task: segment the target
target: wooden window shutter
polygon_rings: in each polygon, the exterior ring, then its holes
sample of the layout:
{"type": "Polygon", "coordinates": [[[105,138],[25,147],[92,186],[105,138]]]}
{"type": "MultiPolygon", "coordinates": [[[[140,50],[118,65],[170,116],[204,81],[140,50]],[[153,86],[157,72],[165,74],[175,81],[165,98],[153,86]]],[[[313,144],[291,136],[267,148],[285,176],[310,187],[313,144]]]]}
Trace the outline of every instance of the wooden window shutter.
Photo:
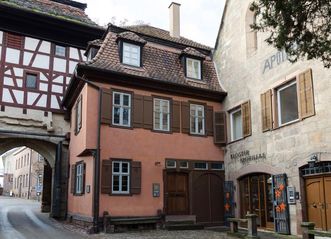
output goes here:
{"type": "Polygon", "coordinates": [[[241,105],[242,116],[243,128],[243,136],[246,137],[251,135],[251,110],[250,101],[247,101],[241,105]]]}
{"type": "Polygon", "coordinates": [[[143,97],[142,95],[138,95],[134,94],[133,99],[133,127],[138,128],[142,128],[143,126],[143,112],[144,102],[143,97]]]}
{"type": "Polygon", "coordinates": [[[141,162],[139,161],[132,161],[131,164],[131,173],[130,190],[131,194],[140,194],[141,192],[141,162]]]}
{"type": "Polygon", "coordinates": [[[268,91],[262,94],[261,95],[261,103],[262,121],[262,131],[264,132],[272,129],[272,90],[268,90],[268,91]]]}
{"type": "Polygon", "coordinates": [[[86,193],[85,192],[86,177],[86,163],[83,163],[83,178],[82,182],[83,180],[82,185],[82,194],[86,193]]]}
{"type": "Polygon", "coordinates": [[[217,144],[225,145],[227,140],[226,139],[226,113],[224,112],[214,112],[214,143],[217,144]]]}
{"type": "Polygon", "coordinates": [[[75,117],[74,118],[74,128],[75,136],[78,132],[78,126],[77,122],[78,114],[78,110],[77,103],[74,108],[75,117]]]}
{"type": "Polygon", "coordinates": [[[75,189],[76,173],[76,168],[75,164],[73,164],[71,170],[71,193],[73,194],[75,193],[75,189]]]}
{"type": "Polygon", "coordinates": [[[303,119],[314,115],[315,113],[314,100],[313,88],[312,73],[311,69],[308,70],[300,74],[299,75],[299,87],[300,105],[300,109],[301,119],[303,119]]]}
{"type": "Polygon", "coordinates": [[[206,121],[205,119],[206,125],[206,134],[209,136],[213,136],[214,132],[213,123],[213,107],[211,106],[207,106],[206,109],[206,121]]]}
{"type": "Polygon", "coordinates": [[[180,102],[178,101],[172,101],[172,105],[171,118],[172,121],[171,122],[172,132],[179,133],[180,131],[180,102]]]}
{"type": "Polygon", "coordinates": [[[112,161],[110,160],[102,160],[101,180],[101,193],[104,194],[111,194],[112,190],[112,161]]]}
{"type": "Polygon", "coordinates": [[[143,109],[143,127],[146,129],[153,129],[153,98],[150,96],[144,96],[143,98],[144,102],[143,109]]]}
{"type": "Polygon", "coordinates": [[[111,124],[112,116],[112,93],[110,89],[102,89],[102,98],[101,115],[101,123],[107,124],[111,124]]]}
{"type": "Polygon", "coordinates": [[[78,132],[82,127],[82,117],[83,119],[82,112],[82,95],[79,99],[78,104],[79,109],[77,107],[77,111],[79,110],[80,112],[80,116],[78,124],[78,130],[77,128],[78,132]]]}
{"type": "Polygon", "coordinates": [[[23,41],[23,37],[19,35],[8,33],[7,34],[7,47],[11,48],[20,49],[22,48],[23,41]]]}
{"type": "Polygon", "coordinates": [[[190,104],[186,102],[181,102],[181,117],[182,129],[182,133],[190,133],[190,104]]]}

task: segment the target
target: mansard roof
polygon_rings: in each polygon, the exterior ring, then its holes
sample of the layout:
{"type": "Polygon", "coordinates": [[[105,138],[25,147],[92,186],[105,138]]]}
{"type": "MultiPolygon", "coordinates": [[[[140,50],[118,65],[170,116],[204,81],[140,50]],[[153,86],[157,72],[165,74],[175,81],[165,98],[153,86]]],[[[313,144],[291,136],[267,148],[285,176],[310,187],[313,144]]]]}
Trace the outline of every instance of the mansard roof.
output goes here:
{"type": "Polygon", "coordinates": [[[213,49],[208,46],[204,45],[183,37],[175,38],[177,37],[171,37],[169,31],[168,31],[148,25],[144,24],[140,25],[125,26],[119,27],[114,25],[110,25],[113,31],[126,31],[128,30],[136,33],[143,36],[148,36],[152,38],[161,40],[174,43],[175,44],[179,44],[184,46],[196,48],[205,50],[206,51],[210,51],[213,49]]]}
{"type": "Polygon", "coordinates": [[[118,39],[123,39],[128,40],[139,43],[144,44],[147,42],[142,38],[140,37],[136,34],[132,32],[128,31],[120,33],[117,35],[118,39]]]}
{"type": "Polygon", "coordinates": [[[25,10],[36,13],[42,14],[56,18],[61,19],[72,21],[78,23],[85,24],[93,26],[97,26],[97,24],[92,21],[87,15],[84,11],[87,5],[75,1],[67,0],[1,0],[0,5],[4,5],[15,8],[25,10]]]}
{"type": "MultiPolygon", "coordinates": [[[[141,34],[136,32],[134,34],[110,24],[106,33],[103,38],[103,41],[97,54],[91,61],[77,64],[77,74],[81,76],[84,75],[91,81],[100,81],[104,83],[109,83],[127,85],[134,87],[142,87],[145,89],[170,92],[177,94],[217,101],[220,102],[224,99],[226,93],[221,87],[219,83],[217,73],[213,62],[211,58],[211,50],[191,47],[181,44],[168,44],[168,41],[159,41],[158,37],[155,39],[150,35],[141,34]],[[141,57],[142,55],[142,67],[135,67],[122,64],[120,58],[120,45],[118,39],[119,36],[126,37],[133,37],[134,40],[146,41],[146,43],[142,48],[141,57]],[[188,79],[185,74],[186,64],[184,60],[181,56],[184,53],[197,56],[202,59],[202,80],[196,80],[188,79]],[[118,32],[118,28],[123,30],[118,32]]],[[[63,105],[67,108],[71,107],[81,88],[83,83],[79,83],[78,78],[74,76],[65,94],[63,101],[63,105]],[[77,88],[77,84],[81,85],[77,88]]]]}

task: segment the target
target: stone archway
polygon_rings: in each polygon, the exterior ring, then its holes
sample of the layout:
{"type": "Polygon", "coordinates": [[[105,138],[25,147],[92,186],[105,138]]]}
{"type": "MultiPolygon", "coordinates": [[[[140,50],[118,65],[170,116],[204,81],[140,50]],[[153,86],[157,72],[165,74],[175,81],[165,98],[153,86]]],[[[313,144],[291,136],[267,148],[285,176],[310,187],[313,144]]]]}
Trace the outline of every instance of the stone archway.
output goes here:
{"type": "Polygon", "coordinates": [[[39,137],[23,136],[17,136],[1,135],[0,133],[0,155],[14,148],[25,146],[32,149],[37,152],[45,158],[48,164],[44,168],[44,176],[45,188],[43,188],[42,206],[41,210],[44,212],[49,212],[51,217],[64,219],[66,215],[67,203],[67,195],[68,185],[67,181],[68,167],[68,149],[66,141],[62,138],[39,137]]]}

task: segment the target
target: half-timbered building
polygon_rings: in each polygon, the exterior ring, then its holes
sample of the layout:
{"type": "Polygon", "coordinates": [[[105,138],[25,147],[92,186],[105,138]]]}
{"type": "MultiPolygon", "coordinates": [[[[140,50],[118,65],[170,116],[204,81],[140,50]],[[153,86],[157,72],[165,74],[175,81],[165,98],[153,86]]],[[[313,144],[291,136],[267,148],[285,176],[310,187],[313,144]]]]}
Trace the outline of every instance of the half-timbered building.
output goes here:
{"type": "Polygon", "coordinates": [[[211,56],[211,48],[180,36],[179,27],[179,4],[174,3],[170,4],[171,30],[167,31],[147,25],[120,27],[110,25],[104,37],[89,48],[87,62],[78,64],[77,73],[73,78],[66,92],[63,104],[71,112],[70,171],[70,183],[68,201],[68,216],[75,221],[84,221],[97,227],[101,217],[107,215],[111,225],[142,224],[154,224],[165,216],[165,220],[181,220],[203,224],[224,224],[223,193],[224,170],[223,166],[224,116],[221,103],[226,94],[220,86],[211,56]]]}
{"type": "MultiPolygon", "coordinates": [[[[84,51],[87,46],[88,41],[98,38],[102,35],[104,30],[89,19],[84,11],[87,5],[78,2],[67,0],[5,0],[0,2],[0,154],[12,148],[20,146],[27,146],[37,151],[45,157],[49,164],[48,172],[53,170],[53,181],[59,188],[53,192],[53,196],[58,199],[53,200],[54,207],[52,211],[54,216],[64,216],[66,208],[66,193],[55,196],[57,193],[66,192],[66,149],[67,139],[65,135],[69,132],[69,124],[64,120],[65,116],[61,103],[64,94],[77,63],[85,60],[84,51]]],[[[48,189],[49,195],[47,203],[49,208],[51,201],[50,194],[52,189],[48,189]]],[[[48,180],[52,181],[52,175],[48,180]]]]}

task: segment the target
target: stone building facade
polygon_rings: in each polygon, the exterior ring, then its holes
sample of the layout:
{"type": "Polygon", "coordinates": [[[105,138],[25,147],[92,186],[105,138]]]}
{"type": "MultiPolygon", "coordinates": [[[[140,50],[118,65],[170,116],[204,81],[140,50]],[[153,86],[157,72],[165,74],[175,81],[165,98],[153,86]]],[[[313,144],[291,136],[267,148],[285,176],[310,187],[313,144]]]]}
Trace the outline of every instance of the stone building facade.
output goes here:
{"type": "Polygon", "coordinates": [[[13,173],[13,186],[12,190],[13,192],[13,196],[22,198],[27,199],[40,200],[42,195],[43,181],[44,166],[45,162],[43,157],[35,151],[26,147],[22,147],[13,152],[13,157],[11,157],[11,161],[15,166],[13,173]]]}
{"type": "Polygon", "coordinates": [[[224,108],[227,113],[227,127],[228,143],[226,148],[225,159],[226,180],[233,182],[233,200],[231,204],[235,217],[244,217],[247,211],[258,214],[258,226],[273,229],[278,232],[290,234],[300,234],[300,222],[305,221],[314,221],[318,229],[331,230],[331,174],[331,125],[330,121],[331,113],[328,108],[331,99],[330,90],[331,71],[324,68],[321,62],[301,60],[293,64],[287,60],[286,53],[277,50],[265,43],[266,33],[256,33],[248,27],[255,21],[254,14],[249,9],[251,1],[233,0],[227,1],[215,48],[214,58],[220,78],[220,83],[228,93],[224,103],[224,108]]]}

